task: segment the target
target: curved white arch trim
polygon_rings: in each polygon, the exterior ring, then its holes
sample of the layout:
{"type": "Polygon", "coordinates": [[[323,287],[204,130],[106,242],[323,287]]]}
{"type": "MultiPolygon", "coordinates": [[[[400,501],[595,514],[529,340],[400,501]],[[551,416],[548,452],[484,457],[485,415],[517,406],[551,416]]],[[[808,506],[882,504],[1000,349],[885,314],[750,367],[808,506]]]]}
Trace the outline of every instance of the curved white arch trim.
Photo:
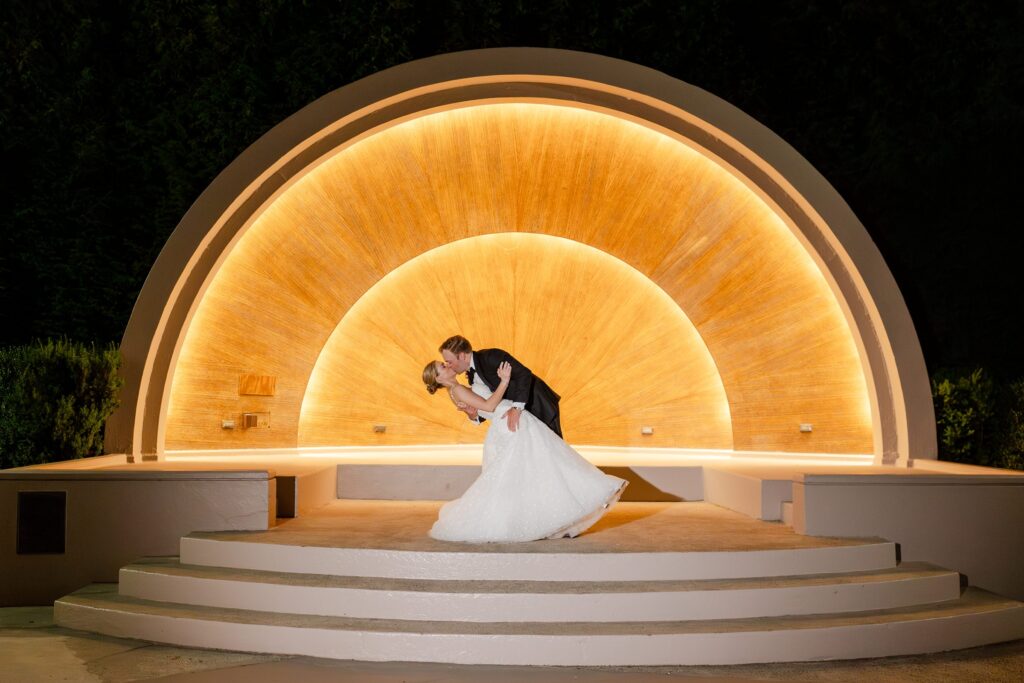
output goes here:
{"type": "Polygon", "coordinates": [[[293,115],[259,139],[220,174],[185,215],[158,258],[140,294],[122,342],[125,383],[121,409],[107,422],[106,449],[136,457],[157,457],[162,451],[168,384],[177,348],[191,311],[222,256],[259,207],[325,154],[385,123],[429,109],[503,97],[518,101],[537,99],[604,108],[671,132],[712,154],[776,207],[825,273],[848,317],[866,368],[875,425],[876,463],[906,463],[911,458],[934,458],[937,446],[927,370],[910,315],[887,266],[861,223],[831,185],[790,146],[756,121],[717,97],[652,69],[597,55],[541,48],[503,48],[442,55],[389,69],[332,92],[293,115]]]}

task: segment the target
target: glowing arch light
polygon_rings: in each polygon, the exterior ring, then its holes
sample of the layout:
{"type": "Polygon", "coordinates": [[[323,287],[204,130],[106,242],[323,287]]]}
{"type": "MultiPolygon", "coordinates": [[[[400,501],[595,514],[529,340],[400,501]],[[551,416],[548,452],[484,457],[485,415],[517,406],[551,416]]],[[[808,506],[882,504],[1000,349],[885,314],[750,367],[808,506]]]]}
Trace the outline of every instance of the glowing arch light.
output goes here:
{"type": "MultiPolygon", "coordinates": [[[[186,216],[156,263],[122,343],[128,383],[124,408],[108,423],[108,445],[141,456],[173,448],[286,448],[341,439],[360,443],[357,425],[371,418],[324,389],[344,376],[338,365],[358,347],[351,332],[375,318],[358,310],[386,290],[389,304],[412,310],[422,301],[442,256],[474,247],[485,261],[503,249],[532,253],[497,273],[520,292],[523,272],[535,267],[547,286],[563,294],[556,311],[517,311],[513,330],[479,328],[483,343],[512,346],[534,364],[554,362],[549,338],[522,330],[572,309],[601,312],[579,281],[585,271],[601,260],[566,256],[567,269],[541,264],[561,248],[595,250],[646,283],[608,288],[607,296],[642,304],[651,330],[657,327],[651,286],[689,322],[645,354],[681,362],[702,347],[698,386],[714,374],[722,389],[700,409],[683,401],[660,416],[668,446],[729,440],[734,450],[874,454],[878,463],[934,456],[934,423],[923,360],[908,313],[889,273],[863,228],[827,182],[776,136],[716,97],[643,67],[582,53],[525,49],[436,57],[383,72],[326,96],[270,132],[220,175],[186,216]],[[219,427],[223,418],[251,411],[272,412],[271,429],[227,432],[219,427]],[[249,373],[276,378],[274,396],[239,396],[239,376],[249,373]],[[391,287],[402,272],[418,273],[405,287],[391,287]],[[340,431],[325,426],[332,419],[350,422],[340,431]],[[724,428],[708,415],[729,415],[724,428]],[[702,416],[702,432],[687,414],[702,416]]],[[[614,429],[600,432],[614,408],[608,406],[603,421],[578,421],[582,443],[632,443],[631,429],[648,417],[639,412],[617,414],[614,429]]],[[[436,330],[413,320],[374,337],[380,345],[389,339],[409,357],[437,347],[436,330]]],[[[471,439],[461,427],[417,411],[424,406],[403,405],[421,424],[388,432],[393,443],[436,440],[441,424],[458,440],[471,439]]],[[[479,299],[467,298],[452,309],[450,318],[466,330],[497,318],[479,299]]],[[[552,367],[544,376],[569,388],[565,408],[572,411],[573,391],[586,392],[569,367],[552,367]]],[[[397,402],[387,383],[367,389],[397,402]]],[[[597,330],[601,316],[586,314],[580,324],[597,330]]],[[[587,400],[597,404],[608,391],[594,391],[587,400]]]]}

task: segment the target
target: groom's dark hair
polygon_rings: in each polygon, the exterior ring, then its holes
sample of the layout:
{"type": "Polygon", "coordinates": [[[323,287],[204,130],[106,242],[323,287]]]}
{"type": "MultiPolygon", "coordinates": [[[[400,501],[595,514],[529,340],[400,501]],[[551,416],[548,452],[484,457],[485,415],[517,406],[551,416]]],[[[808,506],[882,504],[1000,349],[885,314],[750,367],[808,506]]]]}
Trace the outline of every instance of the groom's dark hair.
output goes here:
{"type": "Polygon", "coordinates": [[[455,335],[445,340],[439,348],[439,353],[447,350],[456,355],[463,353],[472,353],[472,348],[471,343],[465,338],[459,335],[455,335]]]}

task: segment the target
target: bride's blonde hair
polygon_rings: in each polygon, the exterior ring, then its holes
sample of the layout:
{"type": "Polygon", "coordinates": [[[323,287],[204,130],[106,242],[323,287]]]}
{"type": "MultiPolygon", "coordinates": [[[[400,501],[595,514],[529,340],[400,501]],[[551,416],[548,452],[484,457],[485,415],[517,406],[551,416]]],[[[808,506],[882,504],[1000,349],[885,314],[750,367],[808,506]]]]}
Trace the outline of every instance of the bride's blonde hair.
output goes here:
{"type": "Polygon", "coordinates": [[[443,386],[437,382],[438,367],[438,361],[430,361],[425,367],[422,374],[422,378],[427,390],[430,394],[434,394],[439,389],[443,386]]]}

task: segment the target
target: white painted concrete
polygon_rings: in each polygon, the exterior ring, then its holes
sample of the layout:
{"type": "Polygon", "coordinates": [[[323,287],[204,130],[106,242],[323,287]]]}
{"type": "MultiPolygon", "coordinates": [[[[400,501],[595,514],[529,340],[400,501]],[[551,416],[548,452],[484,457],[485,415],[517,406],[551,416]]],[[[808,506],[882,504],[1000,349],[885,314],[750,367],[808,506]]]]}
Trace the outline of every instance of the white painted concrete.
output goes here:
{"type": "Polygon", "coordinates": [[[781,520],[781,504],[792,499],[792,472],[787,470],[770,473],[736,467],[734,463],[708,464],[704,468],[704,500],[747,515],[753,518],[769,521],[781,520]]]}
{"type": "Polygon", "coordinates": [[[216,540],[193,536],[181,538],[181,563],[187,564],[260,570],[264,571],[345,576],[449,580],[513,580],[542,581],[563,580],[568,576],[580,581],[643,581],[721,579],[786,576],[887,569],[895,566],[895,544],[881,541],[843,546],[733,552],[632,552],[610,553],[548,553],[544,554],[404,551],[391,549],[324,547],[216,540]]]}
{"type": "Polygon", "coordinates": [[[761,500],[761,514],[759,518],[765,520],[780,521],[783,503],[792,500],[792,480],[789,476],[783,479],[766,478],[762,479],[761,500]]]}
{"type": "Polygon", "coordinates": [[[707,467],[704,473],[704,500],[741,513],[756,519],[762,518],[762,482],[761,478],[738,472],[707,467]]]}
{"type": "Polygon", "coordinates": [[[275,509],[275,481],[267,471],[228,471],[172,472],[86,470],[65,471],[47,468],[0,472],[0,539],[0,605],[42,605],[94,581],[115,581],[120,567],[144,555],[176,555],[180,537],[197,530],[267,529],[275,509]],[[64,554],[16,555],[17,501],[18,491],[54,491],[67,491],[66,549],[64,554]]]}
{"type": "Polygon", "coordinates": [[[480,466],[471,465],[355,464],[339,464],[337,468],[337,499],[390,500],[452,500],[461,496],[480,474],[480,466]]]}
{"type": "Polygon", "coordinates": [[[794,531],[815,536],[876,536],[899,541],[903,560],[924,561],[957,569],[968,577],[971,584],[1017,599],[1024,599],[1024,546],[1021,542],[1021,531],[1024,527],[1024,476],[1005,473],[997,475],[918,474],[871,476],[797,474],[794,489],[794,531]]]}
{"type": "Polygon", "coordinates": [[[874,657],[942,651],[1024,638],[1024,606],[974,592],[947,608],[875,613],[844,617],[792,617],[780,619],[713,622],[678,622],[662,626],[650,624],[459,624],[340,619],[163,605],[134,601],[91,590],[63,598],[55,604],[55,620],[63,627],[187,646],[370,661],[408,661],[477,664],[588,665],[592,666],[729,664],[874,657]]]}
{"type": "Polygon", "coordinates": [[[160,602],[308,615],[427,621],[504,622],[639,622],[730,619],[807,614],[858,612],[956,600],[960,597],[960,581],[958,573],[925,566],[883,572],[784,580],[762,579],[728,582],[641,582],[612,586],[607,583],[559,582],[485,582],[357,580],[344,577],[310,577],[284,574],[231,572],[184,567],[171,562],[150,562],[121,568],[119,595],[160,602]]]}
{"type": "Polygon", "coordinates": [[[297,489],[297,501],[298,512],[300,516],[306,515],[337,498],[337,468],[329,465],[311,472],[305,472],[296,475],[297,489]]]}
{"type": "Polygon", "coordinates": [[[793,525],[793,505],[792,501],[786,501],[781,504],[781,520],[783,524],[792,527],[793,525]]]}
{"type": "MultiPolygon", "coordinates": [[[[358,660],[579,666],[731,664],[890,656],[963,648],[1024,637],[1024,604],[971,588],[961,595],[957,572],[896,564],[896,544],[869,539],[856,544],[757,550],[718,550],[718,541],[686,551],[648,551],[645,546],[553,548],[540,552],[511,552],[506,548],[454,550],[443,547],[339,547],[339,517],[325,514],[259,534],[194,534],[181,538],[181,559],[150,560],[123,569],[120,591],[110,586],[92,586],[56,602],[55,617],[61,626],[179,645],[358,660]]],[[[428,504],[336,502],[353,513],[377,506],[388,509],[391,522],[408,525],[412,512],[428,504]]],[[[878,476],[832,474],[817,484],[844,487],[850,475],[861,485],[878,486],[878,476]]],[[[759,534],[792,533],[778,525],[732,521],[734,534],[753,524],[759,534]]],[[[892,489],[938,482],[915,473],[890,480],[892,489]]],[[[794,488],[793,516],[804,513],[808,475],[794,488]]],[[[703,502],[693,509],[718,510],[699,519],[742,518],[703,502]]],[[[666,548],[673,547],[668,529],[679,529],[678,520],[658,534],[666,548]]],[[[411,541],[393,538],[396,529],[385,525],[392,544],[411,541]]],[[[766,479],[748,471],[739,482],[766,479]]],[[[367,542],[364,534],[351,537],[357,545],[367,542]]],[[[676,509],[675,504],[652,504],[658,509],[676,509]]]]}
{"type": "Polygon", "coordinates": [[[619,467],[602,467],[603,470],[630,482],[624,500],[661,500],[656,496],[645,495],[651,489],[664,495],[665,499],[673,499],[681,501],[695,501],[704,500],[704,467],[700,465],[688,465],[682,462],[672,465],[635,465],[619,467]]]}
{"type": "MultiPolygon", "coordinates": [[[[460,497],[480,474],[479,464],[417,464],[398,461],[393,463],[337,463],[337,498],[359,500],[450,500],[460,497]]],[[[670,463],[655,465],[602,465],[601,470],[630,482],[623,500],[642,501],[696,501],[704,499],[704,465],[698,461],[692,464],[670,463]]],[[[611,453],[588,453],[588,456],[609,457],[611,453]]],[[[479,458],[479,447],[465,450],[479,458]]],[[[787,498],[790,484],[788,478],[785,482],[787,498]]]]}

